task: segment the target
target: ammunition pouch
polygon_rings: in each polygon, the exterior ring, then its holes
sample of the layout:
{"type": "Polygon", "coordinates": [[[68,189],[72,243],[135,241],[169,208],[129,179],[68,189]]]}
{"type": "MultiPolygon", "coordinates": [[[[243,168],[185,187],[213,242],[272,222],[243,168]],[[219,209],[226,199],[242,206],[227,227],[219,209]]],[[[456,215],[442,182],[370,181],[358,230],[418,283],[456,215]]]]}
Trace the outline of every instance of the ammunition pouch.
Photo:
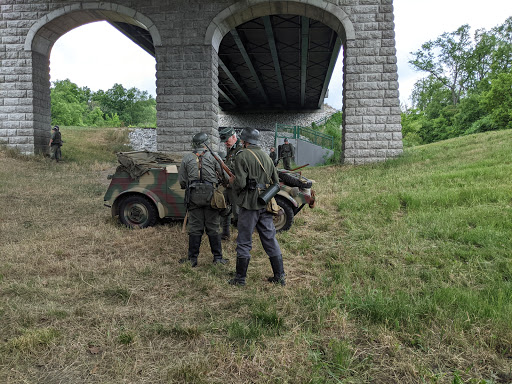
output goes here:
{"type": "Polygon", "coordinates": [[[246,189],[250,191],[253,191],[257,189],[257,185],[258,185],[257,181],[254,179],[247,179],[246,185],[246,189]]]}
{"type": "Polygon", "coordinates": [[[268,184],[263,184],[259,183],[254,179],[247,179],[245,189],[251,191],[257,190],[260,192],[268,187],[268,184]]]}

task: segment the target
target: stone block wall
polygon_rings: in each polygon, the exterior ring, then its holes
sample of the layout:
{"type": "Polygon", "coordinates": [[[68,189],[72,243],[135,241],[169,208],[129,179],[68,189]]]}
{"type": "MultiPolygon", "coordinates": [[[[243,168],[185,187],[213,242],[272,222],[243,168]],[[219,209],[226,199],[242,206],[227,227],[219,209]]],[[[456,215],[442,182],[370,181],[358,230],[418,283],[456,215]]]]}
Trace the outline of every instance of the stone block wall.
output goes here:
{"type": "Polygon", "coordinates": [[[379,161],[399,155],[402,151],[401,117],[400,113],[393,16],[392,0],[376,0],[360,1],[361,5],[354,5],[355,1],[341,0],[340,4],[350,4],[355,33],[355,39],[347,41],[344,53],[344,122],[343,131],[344,141],[343,146],[345,162],[357,164],[379,161]]]}
{"type": "Polygon", "coordinates": [[[353,164],[381,161],[400,154],[402,149],[392,0],[214,0],[210,1],[154,0],[77,1],[73,0],[3,0],[0,4],[0,142],[25,153],[46,152],[50,134],[49,56],[54,42],[64,33],[83,24],[99,20],[122,21],[144,26],[151,34],[156,49],[157,119],[157,136],[158,150],[177,152],[187,150],[192,135],[200,131],[208,132],[216,145],[218,141],[218,125],[217,50],[223,36],[239,24],[264,15],[286,13],[311,17],[331,27],[343,40],[344,80],[344,161],[353,164]]]}

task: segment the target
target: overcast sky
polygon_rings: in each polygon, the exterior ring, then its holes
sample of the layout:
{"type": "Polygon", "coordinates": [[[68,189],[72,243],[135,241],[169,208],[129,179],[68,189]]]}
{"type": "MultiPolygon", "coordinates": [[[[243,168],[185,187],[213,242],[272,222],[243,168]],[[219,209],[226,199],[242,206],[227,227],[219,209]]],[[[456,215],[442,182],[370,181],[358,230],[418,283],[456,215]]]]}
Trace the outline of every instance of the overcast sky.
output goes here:
{"type": "MultiPolygon", "coordinates": [[[[87,86],[94,91],[101,89],[106,90],[118,82],[127,88],[135,87],[155,96],[155,59],[140,48],[122,34],[105,22],[89,24],[75,29],[62,36],[54,45],[50,58],[50,73],[52,81],[69,79],[80,87],[87,86]]],[[[396,42],[398,65],[400,98],[401,102],[410,105],[409,97],[415,81],[423,75],[414,71],[407,62],[411,57],[410,53],[420,49],[423,43],[436,38],[443,33],[454,31],[463,24],[469,24],[473,31],[482,28],[488,29],[501,24],[512,14],[512,0],[394,0],[396,42]]],[[[334,107],[341,109],[342,71],[340,54],[329,88],[329,98],[325,101],[334,107]]]]}

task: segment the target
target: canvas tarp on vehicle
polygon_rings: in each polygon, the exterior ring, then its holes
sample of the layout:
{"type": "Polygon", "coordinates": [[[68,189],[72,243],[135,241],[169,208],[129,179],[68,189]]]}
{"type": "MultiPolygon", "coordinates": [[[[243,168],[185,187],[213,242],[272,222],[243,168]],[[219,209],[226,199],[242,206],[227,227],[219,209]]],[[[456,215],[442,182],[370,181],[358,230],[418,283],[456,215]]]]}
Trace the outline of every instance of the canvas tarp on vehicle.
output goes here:
{"type": "Polygon", "coordinates": [[[121,152],[117,153],[117,157],[120,164],[117,169],[117,172],[125,171],[129,174],[131,178],[137,180],[151,168],[163,164],[175,163],[175,160],[168,155],[161,153],[145,151],[136,151],[132,152],[121,152]]]}

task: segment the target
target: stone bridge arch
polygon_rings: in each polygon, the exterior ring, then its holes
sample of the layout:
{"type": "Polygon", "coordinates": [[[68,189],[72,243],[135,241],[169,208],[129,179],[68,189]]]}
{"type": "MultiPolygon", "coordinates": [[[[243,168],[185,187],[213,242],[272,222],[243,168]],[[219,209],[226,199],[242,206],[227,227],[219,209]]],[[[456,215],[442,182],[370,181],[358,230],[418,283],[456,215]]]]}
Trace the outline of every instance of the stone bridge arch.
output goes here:
{"type": "Polygon", "coordinates": [[[40,0],[34,3],[23,0],[12,0],[2,5],[0,22],[0,143],[29,154],[46,151],[50,132],[49,54],[55,41],[69,30],[92,21],[104,20],[128,23],[149,31],[156,60],[157,148],[162,151],[178,152],[188,150],[191,135],[200,131],[210,133],[216,143],[219,111],[218,88],[218,48],[223,36],[235,26],[262,15],[293,14],[320,21],[337,32],[343,41],[344,85],[343,100],[344,162],[355,164],[384,160],[402,153],[402,147],[392,0],[222,0],[200,1],[178,0],[157,2],[153,0],[114,0],[109,2],[90,0],[40,0]]]}
{"type": "Polygon", "coordinates": [[[332,3],[324,0],[318,0],[307,3],[295,0],[282,0],[270,2],[266,0],[257,0],[250,2],[240,1],[225,9],[213,18],[207,29],[205,37],[205,44],[211,44],[217,52],[223,37],[231,30],[239,25],[258,17],[279,14],[293,14],[301,16],[305,16],[324,23],[336,32],[344,40],[351,40],[355,39],[355,33],[353,25],[345,11],[332,3]]]}
{"type": "Polygon", "coordinates": [[[206,31],[204,44],[211,44],[216,53],[224,36],[239,25],[259,17],[280,14],[292,14],[307,17],[321,22],[335,31],[342,41],[343,53],[343,144],[343,162],[357,164],[384,160],[399,155],[402,151],[402,141],[398,95],[398,79],[396,65],[396,51],[394,47],[394,25],[390,24],[392,17],[373,18],[367,12],[372,10],[371,4],[388,4],[392,11],[392,1],[366,1],[367,7],[361,9],[364,15],[352,15],[352,19],[340,6],[344,1],[340,0],[336,3],[326,0],[299,1],[295,0],[279,0],[275,1],[261,0],[245,1],[241,0],[223,10],[212,19],[206,31]],[[376,68],[382,64],[382,69],[376,68]]]}
{"type": "MultiPolygon", "coordinates": [[[[45,152],[49,141],[51,120],[50,101],[50,53],[55,42],[64,34],[76,28],[92,22],[103,21],[128,23],[147,30],[151,36],[154,46],[160,46],[162,41],[158,30],[150,18],[132,8],[109,2],[84,2],[64,6],[55,10],[40,18],[32,25],[27,34],[24,43],[24,50],[31,59],[31,68],[24,69],[33,75],[31,87],[27,87],[26,101],[32,99],[32,118],[33,136],[27,135],[18,138],[18,148],[27,153],[45,152]]],[[[31,126],[28,118],[27,121],[19,123],[21,125],[31,126]]]]}

